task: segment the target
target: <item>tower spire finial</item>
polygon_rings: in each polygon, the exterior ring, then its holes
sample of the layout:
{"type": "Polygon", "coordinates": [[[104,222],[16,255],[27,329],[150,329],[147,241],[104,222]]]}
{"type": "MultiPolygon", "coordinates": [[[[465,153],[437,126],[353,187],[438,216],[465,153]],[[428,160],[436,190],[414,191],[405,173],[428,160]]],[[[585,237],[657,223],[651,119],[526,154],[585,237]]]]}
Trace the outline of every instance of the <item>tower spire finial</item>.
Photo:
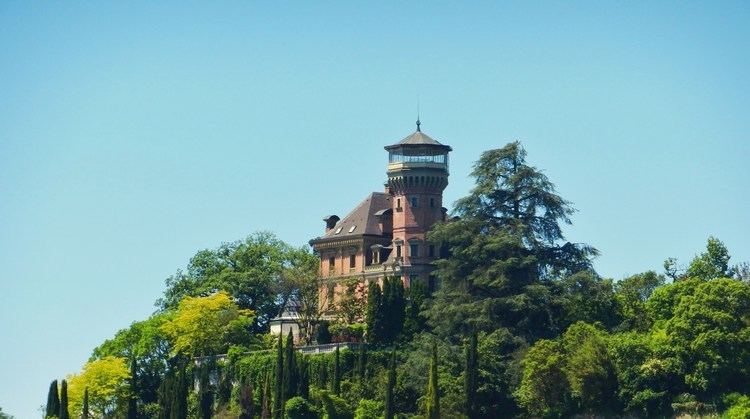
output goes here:
{"type": "Polygon", "coordinates": [[[418,95],[417,106],[417,119],[416,124],[417,128],[417,132],[421,132],[420,124],[421,126],[420,117],[420,104],[419,97],[418,95]]]}

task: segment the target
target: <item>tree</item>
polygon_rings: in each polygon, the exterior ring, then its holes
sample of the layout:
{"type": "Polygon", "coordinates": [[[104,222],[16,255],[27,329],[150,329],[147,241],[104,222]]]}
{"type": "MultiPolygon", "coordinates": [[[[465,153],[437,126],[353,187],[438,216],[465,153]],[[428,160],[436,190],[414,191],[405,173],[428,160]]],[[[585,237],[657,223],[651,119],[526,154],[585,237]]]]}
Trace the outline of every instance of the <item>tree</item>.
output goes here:
{"type": "Polygon", "coordinates": [[[312,343],[315,336],[315,330],[321,322],[324,314],[321,308],[328,306],[327,293],[320,293],[321,283],[318,276],[319,260],[315,255],[305,250],[289,251],[290,264],[282,270],[282,279],[286,286],[288,298],[296,304],[301,337],[308,345],[312,343]]]}
{"type": "Polygon", "coordinates": [[[708,280],[718,278],[728,278],[732,276],[732,272],[728,264],[730,256],[723,242],[712,236],[707,239],[706,251],[695,257],[688,266],[686,273],[688,277],[708,280]]]}
{"type": "Polygon", "coordinates": [[[274,419],[279,419],[283,416],[284,396],[284,391],[283,380],[284,370],[282,336],[281,331],[278,338],[277,347],[276,363],[274,379],[273,411],[272,412],[274,419]]]}
{"type": "Polygon", "coordinates": [[[657,274],[653,271],[649,271],[644,273],[634,275],[619,281],[614,285],[617,308],[622,319],[622,323],[619,328],[622,330],[632,330],[645,331],[649,329],[651,325],[651,319],[648,318],[646,310],[645,303],[655,289],[664,284],[665,280],[663,276],[657,274]]]}
{"type": "Polygon", "coordinates": [[[69,411],[68,406],[68,400],[67,381],[63,379],[61,383],[60,402],[59,419],[70,419],[69,411]]]}
{"type": "Polygon", "coordinates": [[[136,362],[135,357],[131,358],[130,383],[130,393],[128,399],[128,404],[127,419],[137,419],[138,415],[137,408],[137,396],[138,392],[137,385],[137,366],[136,362]]]}
{"type": "Polygon", "coordinates": [[[298,387],[299,386],[298,379],[297,361],[296,361],[292,330],[290,329],[286,339],[284,365],[283,386],[284,400],[288,400],[297,395],[298,387]]]}
{"type": "Polygon", "coordinates": [[[464,379],[464,386],[466,409],[466,414],[469,419],[473,419],[478,417],[478,413],[477,409],[478,405],[477,400],[478,374],[478,356],[477,351],[478,339],[477,332],[473,332],[470,337],[469,343],[466,349],[466,363],[464,379]]]}
{"type": "Polygon", "coordinates": [[[438,376],[438,365],[437,344],[433,342],[432,352],[432,356],[430,364],[428,385],[426,399],[426,418],[431,419],[440,419],[440,402],[438,376]]]}
{"type": "Polygon", "coordinates": [[[563,367],[569,387],[571,396],[578,404],[579,409],[597,412],[602,412],[612,406],[617,388],[617,382],[613,366],[607,348],[607,338],[606,333],[589,324],[582,322],[577,322],[567,329],[562,338],[561,344],[564,355],[564,363],[563,367]]]}
{"type": "Polygon", "coordinates": [[[188,372],[185,364],[181,365],[174,382],[172,397],[172,403],[170,407],[170,419],[179,419],[186,418],[188,413],[188,398],[190,382],[188,380],[188,372]]]}
{"type": "Polygon", "coordinates": [[[167,290],[157,304],[162,310],[175,309],[185,297],[209,296],[221,291],[227,291],[242,309],[252,310],[255,314],[251,330],[256,333],[264,332],[270,319],[277,316],[295,290],[294,285],[288,282],[287,270],[310,263],[308,258],[299,255],[310,251],[306,248],[294,248],[288,245],[269,232],[258,232],[243,240],[223,244],[215,250],[202,250],[191,259],[186,272],[180,271],[166,280],[167,290]]]}
{"type": "Polygon", "coordinates": [[[559,333],[560,324],[551,305],[554,288],[548,280],[565,277],[578,272],[591,269],[591,257],[598,253],[590,246],[565,242],[560,224],[569,224],[573,209],[568,202],[555,193],[553,184],[537,169],[525,163],[526,152],[516,141],[500,149],[484,152],[474,167],[475,186],[470,194],[457,202],[454,212],[460,219],[436,225],[428,235],[428,239],[446,249],[450,257],[439,259],[436,263],[441,285],[428,312],[430,323],[438,334],[455,342],[475,328],[479,331],[491,331],[501,327],[506,327],[533,340],[559,333]]]}
{"type": "Polygon", "coordinates": [[[396,341],[401,334],[405,318],[405,308],[404,289],[402,280],[397,277],[386,277],[384,280],[384,288],[381,308],[382,312],[382,316],[385,320],[385,334],[384,338],[387,343],[392,343],[396,341]]]}
{"type": "Polygon", "coordinates": [[[308,400],[309,396],[310,379],[309,364],[305,356],[301,355],[298,359],[299,359],[298,368],[299,373],[298,388],[298,395],[308,400]]]}
{"type": "Polygon", "coordinates": [[[84,394],[88,389],[89,411],[94,416],[118,415],[122,417],[126,415],[127,402],[130,396],[129,384],[130,376],[127,360],[123,358],[107,356],[97,360],[86,363],[80,373],[68,377],[68,394],[70,406],[70,410],[77,412],[82,410],[84,394]]]}
{"type": "Polygon", "coordinates": [[[272,397],[270,383],[270,379],[268,375],[266,375],[263,385],[262,397],[261,406],[261,419],[270,419],[272,415],[271,410],[271,399],[272,397]]]}
{"type": "Polygon", "coordinates": [[[338,282],[345,287],[344,292],[338,294],[338,298],[334,300],[338,322],[347,325],[349,325],[361,320],[365,313],[366,304],[364,300],[364,295],[366,285],[364,281],[355,277],[343,279],[338,282]]]}
{"type": "Polygon", "coordinates": [[[383,317],[383,301],[381,289],[377,281],[370,281],[368,285],[368,290],[366,314],[367,340],[369,344],[377,345],[381,343],[385,340],[384,336],[385,332],[385,320],[383,317]]]}
{"type": "Polygon", "coordinates": [[[386,386],[384,415],[385,419],[394,419],[395,410],[393,396],[394,398],[394,388],[396,384],[396,370],[395,349],[392,349],[390,355],[388,365],[388,377],[386,386]]]}
{"type": "Polygon", "coordinates": [[[232,343],[244,343],[233,338],[237,336],[247,337],[253,314],[251,311],[240,309],[227,292],[219,292],[205,297],[187,297],[179,303],[178,307],[174,314],[161,325],[161,329],[174,343],[173,354],[182,354],[193,357],[211,355],[226,350],[232,343]]]}
{"type": "Polygon", "coordinates": [[[58,417],[60,409],[60,400],[58,390],[58,384],[57,380],[53,380],[50,385],[48,393],[46,408],[46,417],[58,417]]]}
{"type": "Polygon", "coordinates": [[[298,396],[294,396],[285,403],[285,418],[290,419],[316,419],[318,416],[315,409],[308,401],[303,398],[298,396]]]}
{"type": "Polygon", "coordinates": [[[89,417],[90,412],[89,403],[89,394],[88,389],[87,387],[84,391],[84,395],[82,404],[81,417],[83,419],[88,419],[89,417]]]}
{"type": "Polygon", "coordinates": [[[552,340],[538,340],[529,350],[523,360],[523,372],[521,382],[514,394],[518,401],[520,407],[533,416],[558,416],[564,414],[567,408],[569,391],[569,383],[563,369],[564,358],[560,343],[552,340]]]}
{"type": "Polygon", "coordinates": [[[416,334],[424,330],[426,325],[425,319],[421,312],[425,301],[428,296],[428,291],[424,280],[415,280],[410,283],[404,316],[404,323],[403,330],[404,340],[408,341],[416,334]]]}
{"type": "Polygon", "coordinates": [[[332,387],[333,393],[338,396],[341,391],[341,375],[340,356],[340,352],[338,344],[335,349],[335,356],[334,373],[332,387]]]}

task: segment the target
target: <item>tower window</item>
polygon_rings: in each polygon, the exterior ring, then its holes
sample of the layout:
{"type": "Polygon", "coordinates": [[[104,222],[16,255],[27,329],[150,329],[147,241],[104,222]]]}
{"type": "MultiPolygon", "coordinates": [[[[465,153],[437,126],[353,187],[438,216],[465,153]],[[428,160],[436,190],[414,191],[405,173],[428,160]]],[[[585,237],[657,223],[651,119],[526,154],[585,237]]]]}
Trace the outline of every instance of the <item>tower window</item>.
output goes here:
{"type": "Polygon", "coordinates": [[[399,199],[401,198],[397,199],[397,209],[400,210],[401,208],[401,199],[399,199]]]}
{"type": "Polygon", "coordinates": [[[411,206],[414,208],[418,208],[419,206],[419,201],[418,197],[412,197],[410,198],[411,206]]]}
{"type": "Polygon", "coordinates": [[[351,269],[355,268],[356,264],[356,256],[354,255],[350,255],[350,257],[349,264],[351,269]]]}
{"type": "Polygon", "coordinates": [[[401,258],[401,245],[397,245],[396,248],[396,256],[397,258],[401,258]]]}
{"type": "Polygon", "coordinates": [[[430,198],[429,203],[430,207],[433,208],[435,207],[435,202],[434,198],[430,198]]]}
{"type": "Polygon", "coordinates": [[[433,245],[429,245],[428,250],[428,256],[430,257],[434,257],[435,251],[435,246],[433,245]]]}
{"type": "Polygon", "coordinates": [[[415,258],[419,257],[419,245],[417,244],[410,244],[410,257],[415,258]]]}

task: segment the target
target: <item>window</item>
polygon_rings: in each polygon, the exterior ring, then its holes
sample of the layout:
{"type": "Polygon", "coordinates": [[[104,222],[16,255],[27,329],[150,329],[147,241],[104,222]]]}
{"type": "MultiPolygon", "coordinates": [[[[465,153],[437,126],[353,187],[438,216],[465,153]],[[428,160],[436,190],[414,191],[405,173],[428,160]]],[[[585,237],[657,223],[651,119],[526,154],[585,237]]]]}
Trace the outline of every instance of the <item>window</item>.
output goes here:
{"type": "Polygon", "coordinates": [[[397,258],[401,258],[401,245],[397,245],[396,248],[396,256],[397,258]]]}
{"type": "Polygon", "coordinates": [[[414,208],[418,208],[419,206],[419,202],[418,197],[412,197],[410,198],[411,206],[414,208]]]}
{"type": "Polygon", "coordinates": [[[354,255],[350,255],[349,264],[350,269],[354,269],[356,265],[356,256],[354,255]]]}
{"type": "Polygon", "coordinates": [[[429,203],[430,207],[433,208],[435,207],[435,200],[434,198],[430,198],[429,203]]]}
{"type": "Polygon", "coordinates": [[[400,210],[401,208],[401,199],[399,199],[401,198],[397,199],[397,210],[400,210]]]}
{"type": "Polygon", "coordinates": [[[428,250],[428,256],[430,257],[434,257],[435,255],[435,246],[433,245],[429,245],[428,250]]]}
{"type": "Polygon", "coordinates": [[[410,244],[410,257],[415,258],[419,257],[419,245],[417,244],[410,244]]]}
{"type": "Polygon", "coordinates": [[[333,274],[335,269],[335,258],[333,257],[329,257],[328,263],[329,269],[329,274],[333,274]]]}
{"type": "Polygon", "coordinates": [[[373,250],[372,258],[373,264],[379,264],[380,262],[380,250],[378,249],[374,249],[376,250],[373,250]]]}

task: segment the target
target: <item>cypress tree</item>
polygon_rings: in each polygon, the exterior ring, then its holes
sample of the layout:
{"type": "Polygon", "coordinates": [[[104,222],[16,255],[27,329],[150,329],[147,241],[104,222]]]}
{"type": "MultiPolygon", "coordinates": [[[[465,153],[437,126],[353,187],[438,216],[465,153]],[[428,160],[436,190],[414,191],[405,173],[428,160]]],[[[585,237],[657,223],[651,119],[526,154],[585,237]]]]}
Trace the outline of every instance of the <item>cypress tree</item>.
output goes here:
{"type": "Polygon", "coordinates": [[[394,415],[393,391],[395,386],[396,378],[395,353],[395,349],[392,349],[389,361],[389,365],[388,378],[385,396],[385,409],[384,413],[385,419],[393,419],[394,415]]]}
{"type": "Polygon", "coordinates": [[[386,313],[389,317],[388,329],[390,330],[391,336],[391,342],[397,341],[402,333],[405,319],[405,310],[406,304],[404,294],[404,287],[401,278],[397,277],[392,277],[390,283],[391,291],[389,304],[388,304],[386,313]]]}
{"type": "Polygon", "coordinates": [[[252,383],[249,377],[246,377],[242,382],[239,393],[239,402],[240,410],[239,419],[252,419],[254,413],[253,396],[253,392],[252,383]]]}
{"type": "Polygon", "coordinates": [[[409,340],[412,336],[425,329],[425,320],[420,314],[422,305],[427,295],[427,288],[425,282],[421,280],[416,280],[411,282],[408,291],[408,299],[405,299],[405,307],[403,333],[405,340],[409,340]]]}
{"type": "Polygon", "coordinates": [[[471,335],[469,344],[466,350],[466,366],[464,387],[465,391],[466,414],[469,419],[474,419],[478,417],[476,394],[478,383],[478,365],[477,344],[478,338],[477,333],[475,330],[471,335]]]}
{"type": "Polygon", "coordinates": [[[185,365],[184,364],[176,377],[172,394],[172,402],[170,410],[170,419],[183,419],[187,417],[188,407],[188,388],[189,384],[185,365]]]}
{"type": "Polygon", "coordinates": [[[309,396],[310,377],[309,368],[309,363],[303,354],[299,358],[299,364],[298,368],[299,372],[298,389],[298,395],[308,400],[309,396]]]}
{"type": "Polygon", "coordinates": [[[438,380],[438,370],[437,365],[438,361],[437,350],[437,343],[433,343],[432,352],[432,356],[430,364],[428,386],[427,390],[426,411],[426,419],[439,419],[440,417],[439,395],[438,380]]]}
{"type": "Polygon", "coordinates": [[[322,389],[327,387],[328,383],[328,367],[325,358],[322,358],[320,363],[319,366],[319,387],[322,389]]]}
{"type": "Polygon", "coordinates": [[[68,407],[68,403],[67,384],[66,380],[63,379],[61,383],[60,404],[59,419],[70,419],[68,407]]]}
{"type": "Polygon", "coordinates": [[[60,408],[60,402],[58,390],[58,384],[57,380],[53,380],[50,385],[48,393],[47,403],[46,408],[46,417],[58,417],[60,408]]]}
{"type": "Polygon", "coordinates": [[[383,322],[383,306],[381,289],[376,280],[368,283],[368,291],[366,313],[367,341],[373,345],[377,345],[383,342],[383,335],[385,330],[383,322]]]}
{"type": "Polygon", "coordinates": [[[208,365],[204,363],[201,368],[199,383],[199,401],[201,418],[206,419],[211,419],[213,412],[213,404],[214,400],[213,393],[210,388],[209,371],[208,365]]]}
{"type": "Polygon", "coordinates": [[[135,357],[131,357],[131,367],[130,390],[130,394],[128,397],[128,402],[127,419],[137,419],[137,400],[136,398],[138,393],[137,384],[137,366],[135,357]]]}
{"type": "Polygon", "coordinates": [[[88,388],[85,388],[84,393],[83,403],[82,410],[81,418],[84,419],[89,419],[89,395],[88,388]]]}
{"type": "Polygon", "coordinates": [[[270,379],[267,374],[263,385],[262,398],[261,415],[261,419],[271,419],[271,392],[270,379]]]}
{"type": "Polygon", "coordinates": [[[366,351],[366,347],[364,344],[360,344],[359,349],[359,354],[357,362],[357,378],[363,385],[366,377],[366,367],[367,369],[366,361],[367,355],[366,351]]]}
{"type": "Polygon", "coordinates": [[[171,411],[174,388],[174,383],[175,379],[173,371],[169,371],[160,385],[158,391],[159,419],[170,419],[171,415],[171,411]]]}
{"type": "Polygon", "coordinates": [[[335,350],[335,356],[334,373],[332,390],[337,396],[340,395],[341,370],[340,367],[340,352],[338,344],[335,350]]]}
{"type": "Polygon", "coordinates": [[[274,389],[274,401],[272,414],[274,419],[281,419],[283,415],[283,408],[284,404],[283,395],[283,358],[282,335],[280,331],[279,335],[276,362],[274,389]]]}
{"type": "Polygon", "coordinates": [[[286,341],[284,365],[283,389],[284,395],[284,400],[287,400],[297,395],[298,385],[298,374],[294,346],[292,330],[290,328],[286,341]]]}

